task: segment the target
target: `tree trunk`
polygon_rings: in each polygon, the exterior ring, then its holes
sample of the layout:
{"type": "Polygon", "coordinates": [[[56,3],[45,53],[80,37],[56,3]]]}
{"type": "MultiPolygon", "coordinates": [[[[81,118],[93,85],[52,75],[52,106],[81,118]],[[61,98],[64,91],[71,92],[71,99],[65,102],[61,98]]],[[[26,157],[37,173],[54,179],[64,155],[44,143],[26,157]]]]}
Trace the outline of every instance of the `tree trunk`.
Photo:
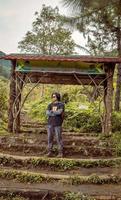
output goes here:
{"type": "Polygon", "coordinates": [[[102,130],[102,132],[108,135],[109,134],[112,132],[112,123],[111,125],[112,117],[112,109],[113,93],[113,79],[114,69],[114,65],[113,65],[110,63],[111,64],[106,67],[107,84],[107,88],[105,88],[104,95],[104,102],[105,110],[103,122],[104,122],[104,126],[102,130]]]}
{"type": "Polygon", "coordinates": [[[117,68],[117,79],[116,88],[115,101],[115,108],[114,106],[115,111],[119,111],[120,109],[120,98],[121,84],[121,64],[119,64],[117,68]]]}
{"type": "MultiPolygon", "coordinates": [[[[120,109],[120,99],[121,85],[121,64],[118,65],[117,74],[117,82],[116,87],[115,102],[115,108],[114,106],[115,111],[119,111],[120,109]]],[[[118,23],[117,27],[118,25],[117,30],[117,48],[118,46],[117,50],[118,48],[118,54],[120,58],[121,56],[121,27],[120,29],[121,23],[121,18],[119,15],[118,18],[118,23]]]]}

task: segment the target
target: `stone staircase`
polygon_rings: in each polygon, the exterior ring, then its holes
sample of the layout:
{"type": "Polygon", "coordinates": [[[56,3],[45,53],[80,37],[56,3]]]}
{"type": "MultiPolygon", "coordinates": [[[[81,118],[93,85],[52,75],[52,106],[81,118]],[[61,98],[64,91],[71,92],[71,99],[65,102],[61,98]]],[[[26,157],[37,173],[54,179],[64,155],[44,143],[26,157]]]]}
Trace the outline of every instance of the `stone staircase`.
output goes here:
{"type": "Polygon", "coordinates": [[[64,158],[56,158],[57,152],[56,140],[54,143],[53,157],[49,158],[46,157],[47,149],[47,137],[45,125],[30,122],[28,123],[24,123],[22,129],[24,130],[18,135],[6,135],[0,136],[0,198],[5,199],[21,200],[26,199],[36,200],[36,199],[47,200],[51,199],[56,200],[121,200],[121,158],[117,156],[116,150],[108,139],[101,139],[100,135],[93,133],[92,134],[67,132],[69,131],[63,130],[64,152],[64,158]]]}

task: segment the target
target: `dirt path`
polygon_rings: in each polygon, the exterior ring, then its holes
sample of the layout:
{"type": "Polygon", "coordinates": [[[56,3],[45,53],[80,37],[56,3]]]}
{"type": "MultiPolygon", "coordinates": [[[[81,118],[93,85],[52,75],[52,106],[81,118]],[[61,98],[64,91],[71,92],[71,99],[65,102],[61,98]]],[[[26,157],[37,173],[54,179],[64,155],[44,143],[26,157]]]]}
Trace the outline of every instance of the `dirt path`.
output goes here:
{"type": "MultiPolygon", "coordinates": [[[[58,160],[58,159],[57,157],[49,158],[47,158],[45,154],[44,158],[43,156],[30,156],[26,155],[22,156],[21,154],[15,155],[17,154],[2,153],[0,153],[0,156],[4,157],[3,156],[10,158],[8,157],[12,157],[18,159],[28,159],[32,158],[33,159],[38,159],[36,158],[40,159],[38,158],[50,159],[54,159],[58,160]]],[[[109,158],[110,157],[106,158],[76,158],[72,157],[74,158],[58,158],[62,160],[69,160],[74,161],[72,160],[82,161],[80,160],[85,161],[85,160],[90,161],[96,161],[105,160],[103,161],[115,160],[113,161],[120,159],[120,157],[118,158],[119,157],[109,158]]]]}
{"type": "Polygon", "coordinates": [[[51,171],[45,170],[47,169],[43,170],[37,170],[39,171],[32,169],[33,170],[28,169],[24,170],[26,169],[15,169],[11,167],[1,167],[0,172],[4,171],[9,172],[28,173],[36,175],[41,175],[46,178],[51,177],[49,178],[54,178],[56,181],[56,179],[58,180],[69,179],[71,177],[75,177],[76,175],[81,178],[85,178],[87,179],[90,175],[94,175],[95,174],[99,176],[101,178],[105,178],[112,175],[120,176],[121,175],[121,171],[120,168],[116,169],[112,168],[114,169],[109,169],[109,170],[105,168],[102,171],[100,170],[102,172],[96,173],[96,170],[94,174],[94,168],[93,170],[91,169],[84,169],[83,167],[83,171],[80,172],[82,173],[78,173],[78,171],[74,170],[76,171],[71,171],[70,173],[66,172],[65,173],[63,172],[56,172],[49,170],[51,171]],[[113,173],[110,173],[111,172],[113,173]]]}
{"type": "MultiPolygon", "coordinates": [[[[114,183],[116,181],[107,178],[115,178],[119,177],[119,182],[116,180],[119,183],[121,182],[121,169],[120,171],[121,158],[116,157],[117,155],[114,150],[113,146],[111,146],[109,138],[106,140],[101,140],[99,135],[92,133],[76,133],[63,130],[63,137],[65,149],[65,157],[61,159],[56,158],[57,150],[55,145],[55,149],[53,158],[48,158],[45,156],[47,148],[47,138],[46,127],[39,123],[28,122],[28,118],[26,118],[24,124],[22,128],[24,131],[19,136],[13,135],[0,137],[0,162],[1,166],[0,170],[1,174],[1,177],[5,177],[7,179],[0,179],[0,196],[2,193],[6,194],[6,192],[11,193],[13,192],[21,194],[27,193],[27,195],[38,195],[38,199],[41,199],[39,195],[42,193],[49,192],[61,193],[69,191],[70,192],[78,192],[92,196],[96,197],[96,200],[117,200],[121,199],[121,184],[116,184],[111,184],[111,180],[114,183]],[[39,182],[41,183],[30,183],[29,180],[31,179],[27,179],[27,183],[22,183],[18,182],[24,179],[20,179],[22,178],[24,173],[31,177],[34,175],[37,177],[42,176],[46,178],[39,182]],[[71,185],[75,182],[64,182],[61,180],[68,179],[70,181],[70,177],[84,179],[84,181],[76,183],[76,185],[71,185]],[[98,178],[102,181],[104,177],[105,178],[103,183],[107,183],[107,180],[109,184],[98,184],[98,178]],[[94,179],[90,181],[88,180],[93,174],[94,179]],[[2,173],[5,172],[5,176],[2,176],[2,173]],[[12,173],[15,172],[14,176],[11,176],[12,173]],[[15,178],[19,174],[19,179],[15,178]],[[10,180],[11,177],[15,180],[10,180]]],[[[33,197],[32,200],[36,200],[33,197]]]]}
{"type": "Polygon", "coordinates": [[[111,168],[107,167],[101,168],[102,167],[94,168],[82,168],[74,170],[69,170],[64,172],[61,170],[55,171],[51,169],[48,169],[45,167],[39,169],[37,168],[29,168],[28,166],[20,168],[20,166],[11,168],[12,167],[3,167],[1,166],[0,170],[10,170],[12,171],[16,169],[16,170],[20,170],[24,172],[24,171],[26,172],[39,173],[43,175],[43,174],[47,174],[45,175],[48,176],[59,177],[60,174],[60,178],[68,178],[70,176],[89,176],[93,175],[102,176],[109,176],[107,175],[113,176],[113,175],[117,176],[121,176],[121,169],[119,168],[111,168]]]}
{"type": "Polygon", "coordinates": [[[21,191],[40,192],[41,190],[48,191],[46,190],[57,192],[63,192],[67,191],[74,192],[78,192],[86,194],[88,193],[88,195],[93,196],[102,196],[115,197],[113,196],[121,197],[121,185],[112,185],[114,184],[107,185],[109,184],[101,185],[95,185],[87,184],[74,186],[72,185],[67,186],[60,183],[56,183],[50,184],[52,183],[40,184],[27,184],[19,183],[12,181],[10,181],[0,180],[0,190],[6,191],[8,190],[12,192],[14,191],[14,192],[18,190],[21,191]]]}

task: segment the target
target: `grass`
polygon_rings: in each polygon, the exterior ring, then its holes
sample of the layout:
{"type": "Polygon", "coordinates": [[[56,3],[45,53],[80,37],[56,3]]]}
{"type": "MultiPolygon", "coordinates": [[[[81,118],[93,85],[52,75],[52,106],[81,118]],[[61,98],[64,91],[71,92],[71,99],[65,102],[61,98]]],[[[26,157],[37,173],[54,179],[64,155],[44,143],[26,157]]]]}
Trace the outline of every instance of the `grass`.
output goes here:
{"type": "Polygon", "coordinates": [[[97,160],[85,159],[81,160],[71,159],[47,158],[28,158],[24,159],[12,157],[2,156],[0,156],[0,165],[3,166],[11,166],[20,168],[24,167],[25,169],[26,167],[29,169],[34,168],[38,168],[40,169],[44,167],[46,169],[57,170],[61,170],[65,171],[69,170],[78,169],[82,167],[88,168],[99,167],[117,167],[121,166],[121,158],[111,159],[101,159],[97,160]]]}
{"type": "Polygon", "coordinates": [[[95,200],[95,199],[86,195],[82,194],[79,192],[80,193],[69,192],[65,192],[63,196],[63,199],[61,200],[95,200]]]}
{"type": "Polygon", "coordinates": [[[99,137],[101,141],[102,140],[105,141],[105,142],[109,148],[110,146],[116,149],[115,150],[117,156],[121,156],[121,132],[116,132],[114,133],[113,133],[109,136],[107,136],[103,134],[99,137]]]}
{"type": "Polygon", "coordinates": [[[115,175],[105,176],[99,176],[95,174],[93,174],[87,177],[74,176],[69,178],[68,180],[64,180],[64,183],[75,185],[88,184],[117,184],[121,182],[121,177],[115,175]]]}
{"type": "Polygon", "coordinates": [[[53,181],[53,178],[48,177],[46,178],[40,174],[38,173],[39,174],[24,172],[20,171],[16,171],[12,170],[11,171],[5,170],[1,171],[0,172],[0,178],[10,180],[15,180],[19,182],[26,183],[36,183],[49,182],[53,181]]]}
{"type": "Polygon", "coordinates": [[[97,160],[85,159],[81,160],[77,159],[70,159],[48,158],[44,157],[46,158],[41,157],[39,158],[28,158],[24,159],[20,158],[16,158],[11,156],[10,157],[4,156],[0,156],[0,165],[3,166],[8,166],[23,168],[23,167],[29,169],[33,168],[37,168],[42,169],[42,168],[54,170],[59,170],[66,171],[76,169],[78,169],[82,167],[88,168],[99,167],[120,167],[121,165],[121,158],[111,159],[95,159],[97,160]]]}
{"type": "MultiPolygon", "coordinates": [[[[66,192],[62,193],[57,195],[58,194],[52,194],[51,200],[95,200],[94,198],[87,195],[83,194],[79,192],[78,193],[70,192],[66,192]]],[[[25,198],[19,195],[15,195],[14,193],[7,193],[9,194],[5,194],[5,195],[0,197],[0,200],[29,200],[29,198],[25,198]]],[[[42,197],[41,199],[43,199],[42,197]]],[[[49,197],[48,199],[50,199],[49,197]]]]}
{"type": "Polygon", "coordinates": [[[11,133],[7,132],[7,130],[6,130],[1,127],[0,128],[0,136],[9,136],[10,134],[11,133]]]}
{"type": "Polygon", "coordinates": [[[28,200],[30,199],[26,198],[16,195],[16,196],[10,193],[9,195],[3,196],[0,197],[0,200],[28,200]]]}
{"type": "Polygon", "coordinates": [[[116,184],[121,183],[121,177],[119,176],[113,175],[103,176],[99,176],[95,174],[93,174],[89,176],[69,176],[65,178],[57,177],[44,176],[43,174],[30,172],[20,171],[14,170],[10,169],[12,170],[1,170],[0,173],[0,178],[3,179],[9,180],[13,180],[24,183],[50,183],[50,182],[52,183],[56,181],[58,181],[64,184],[74,185],[89,184],[116,184]]]}

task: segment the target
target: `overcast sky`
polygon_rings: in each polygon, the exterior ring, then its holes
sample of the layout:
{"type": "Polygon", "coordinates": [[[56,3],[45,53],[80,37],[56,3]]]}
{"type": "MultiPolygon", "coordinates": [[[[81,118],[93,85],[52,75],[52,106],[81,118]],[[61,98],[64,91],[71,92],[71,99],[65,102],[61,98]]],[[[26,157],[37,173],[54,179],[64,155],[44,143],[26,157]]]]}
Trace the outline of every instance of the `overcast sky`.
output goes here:
{"type": "MultiPolygon", "coordinates": [[[[49,5],[53,7],[58,6],[62,14],[63,13],[67,12],[67,9],[62,7],[62,4],[60,0],[0,0],[0,51],[2,51],[6,53],[15,53],[19,52],[18,48],[17,50],[18,42],[22,40],[22,39],[25,35],[27,31],[31,30],[33,19],[34,21],[34,13],[37,11],[41,10],[43,4],[49,5]]],[[[84,44],[84,42],[82,38],[79,33],[75,32],[73,35],[73,36],[78,44],[84,44]]]]}

